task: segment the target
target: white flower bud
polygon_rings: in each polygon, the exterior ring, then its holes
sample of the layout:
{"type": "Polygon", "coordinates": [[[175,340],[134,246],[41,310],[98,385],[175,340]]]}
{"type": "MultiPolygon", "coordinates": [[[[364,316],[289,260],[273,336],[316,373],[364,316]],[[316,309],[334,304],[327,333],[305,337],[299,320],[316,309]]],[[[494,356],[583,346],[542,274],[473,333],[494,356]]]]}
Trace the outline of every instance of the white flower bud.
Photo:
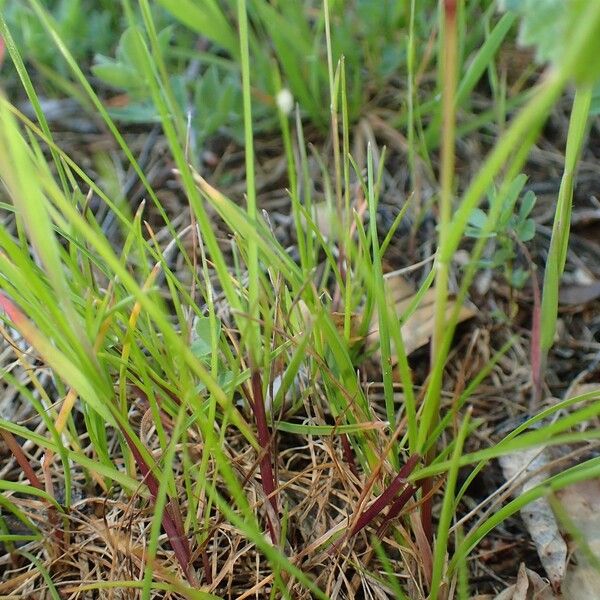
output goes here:
{"type": "Polygon", "coordinates": [[[289,115],[293,108],[294,104],[294,100],[293,96],[290,91],[286,88],[282,88],[276,95],[276,102],[278,107],[285,115],[289,115]]]}

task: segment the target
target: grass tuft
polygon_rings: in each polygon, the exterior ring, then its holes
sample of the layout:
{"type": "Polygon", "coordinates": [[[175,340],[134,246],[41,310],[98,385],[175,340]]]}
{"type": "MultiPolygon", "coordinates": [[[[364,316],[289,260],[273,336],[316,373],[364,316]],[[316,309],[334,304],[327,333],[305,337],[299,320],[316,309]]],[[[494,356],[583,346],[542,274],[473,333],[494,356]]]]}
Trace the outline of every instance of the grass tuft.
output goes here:
{"type": "MultiPolygon", "coordinates": [[[[39,0],[28,0],[26,9],[7,0],[0,12],[0,34],[12,62],[10,96],[0,98],[0,332],[6,342],[0,350],[0,432],[6,460],[0,466],[0,507],[1,595],[132,594],[150,598],[280,597],[285,598],[390,597],[436,600],[484,593],[477,547],[535,499],[599,474],[599,390],[562,398],[565,362],[554,352],[562,275],[597,274],[586,253],[571,261],[569,246],[576,173],[584,153],[599,75],[591,64],[600,28],[598,3],[565,4],[560,36],[542,17],[532,29],[528,6],[499,15],[493,2],[304,2],[126,1],[105,16],[118,27],[94,60],[69,32],[70,25],[86,23],[79,1],[60,2],[64,12],[39,0]],[[545,481],[510,500],[510,484],[480,492],[482,475],[496,474],[495,459],[527,448],[571,445],[579,460],[558,465],[545,481]],[[576,74],[576,89],[566,132],[565,164],[555,207],[539,195],[541,154],[563,143],[545,125],[576,74]],[[513,51],[519,13],[525,38],[552,34],[561,52],[550,52],[551,67],[507,68],[500,53],[513,51]],[[68,125],[54,120],[45,94],[77,102],[89,132],[73,141],[68,125]],[[458,327],[469,296],[477,306],[474,318],[458,327]],[[32,19],[30,46],[24,44],[23,16],[32,19]],[[410,290],[398,302],[393,284],[410,290]],[[535,270],[545,268],[541,296],[535,270]],[[545,239],[546,214],[555,214],[545,239]]],[[[562,324],[586,351],[594,346],[588,315],[577,308],[562,324]]],[[[594,371],[587,363],[570,376],[576,383],[594,371]]]]}

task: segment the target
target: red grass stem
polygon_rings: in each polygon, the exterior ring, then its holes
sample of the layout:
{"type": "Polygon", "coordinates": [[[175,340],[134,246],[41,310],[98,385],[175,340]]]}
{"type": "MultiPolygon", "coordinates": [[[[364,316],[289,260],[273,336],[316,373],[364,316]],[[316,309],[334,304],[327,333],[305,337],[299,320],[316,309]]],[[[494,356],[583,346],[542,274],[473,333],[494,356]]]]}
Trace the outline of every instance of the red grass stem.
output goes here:
{"type": "MultiPolygon", "coordinates": [[[[173,499],[169,499],[165,507],[162,517],[162,524],[177,559],[190,584],[194,585],[197,583],[195,575],[191,565],[191,553],[189,543],[184,530],[180,511],[177,502],[173,499]]],[[[125,430],[121,429],[138,467],[149,490],[154,501],[157,499],[159,490],[159,483],[152,471],[137,447],[125,430]]]]}
{"type": "MultiPolygon", "coordinates": [[[[262,456],[259,463],[262,485],[263,489],[276,515],[278,514],[278,508],[275,478],[272,465],[271,436],[267,421],[262,388],[262,379],[260,373],[254,369],[251,377],[252,393],[251,407],[253,411],[257,427],[258,441],[262,449],[262,456]]],[[[277,544],[276,525],[270,521],[272,520],[267,516],[272,540],[274,544],[277,544]]]]}
{"type": "MultiPolygon", "coordinates": [[[[417,454],[410,457],[387,488],[383,491],[381,495],[370,504],[359,517],[351,531],[350,536],[355,535],[372,521],[384,508],[390,504],[398,493],[406,484],[406,479],[414,469],[421,457],[417,454]]],[[[404,503],[409,500],[407,498],[404,503]]]]}
{"type": "Polygon", "coordinates": [[[392,504],[389,509],[384,521],[377,530],[377,536],[382,539],[389,525],[400,513],[406,504],[415,493],[418,488],[412,485],[408,485],[404,490],[392,504]]]}
{"type": "Polygon", "coordinates": [[[11,432],[4,429],[0,428],[0,435],[13,455],[20,467],[32,486],[41,490],[45,490],[43,485],[37,476],[27,457],[11,432]]]}
{"type": "Polygon", "coordinates": [[[352,449],[349,439],[348,435],[345,434],[341,436],[342,451],[344,458],[348,464],[351,472],[358,478],[359,477],[359,473],[352,449]]]}

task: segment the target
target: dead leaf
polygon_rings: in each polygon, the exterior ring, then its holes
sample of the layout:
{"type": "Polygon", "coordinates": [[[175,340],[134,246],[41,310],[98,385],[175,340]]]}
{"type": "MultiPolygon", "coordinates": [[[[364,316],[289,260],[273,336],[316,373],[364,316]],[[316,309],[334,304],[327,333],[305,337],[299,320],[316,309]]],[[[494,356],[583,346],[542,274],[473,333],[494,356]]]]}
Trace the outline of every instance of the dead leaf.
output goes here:
{"type": "Polygon", "coordinates": [[[129,105],[131,101],[129,94],[119,94],[107,99],[105,102],[106,106],[113,108],[121,108],[125,107],[129,105]]]}
{"type": "Polygon", "coordinates": [[[545,581],[536,573],[526,568],[522,562],[519,568],[516,584],[510,586],[499,594],[498,594],[494,600],[559,600],[552,590],[550,584],[545,581]]]}
{"type": "Polygon", "coordinates": [[[535,65],[533,50],[530,48],[524,48],[514,43],[508,43],[503,44],[498,53],[499,55],[499,62],[500,68],[509,85],[514,85],[521,80],[525,71],[535,65]]]}
{"type": "MultiPolygon", "coordinates": [[[[522,518],[535,546],[541,562],[555,590],[559,590],[565,575],[567,554],[567,546],[559,530],[554,513],[547,499],[542,497],[526,505],[520,512],[522,518]]],[[[516,486],[512,493],[516,497],[544,481],[548,476],[548,471],[539,471],[550,462],[544,449],[530,449],[500,457],[499,461],[507,481],[515,480],[516,486]]]]}
{"type": "MultiPolygon", "coordinates": [[[[564,396],[566,398],[576,398],[574,397],[595,393],[600,399],[600,383],[596,382],[591,382],[589,383],[583,382],[577,377],[571,384],[564,396]]],[[[587,401],[581,401],[573,404],[573,410],[577,410],[583,407],[590,402],[589,397],[587,401]]],[[[580,427],[585,428],[590,426],[590,421],[585,421],[580,424],[580,427]]]]}
{"type": "MultiPolygon", "coordinates": [[[[587,550],[591,551],[600,561],[600,481],[595,479],[575,484],[557,492],[557,497],[574,527],[587,545],[587,550]]],[[[600,599],[600,574],[591,562],[585,551],[573,540],[574,560],[569,564],[563,587],[563,591],[565,600],[578,600],[582,598],[593,600],[600,599]]]]}
{"type": "MultiPolygon", "coordinates": [[[[332,233],[332,223],[337,222],[337,219],[333,217],[336,209],[326,202],[321,202],[313,205],[313,217],[315,225],[323,237],[326,239],[330,238],[332,233]]],[[[305,218],[301,217],[305,227],[307,226],[305,218]]]]}
{"type": "MultiPolygon", "coordinates": [[[[430,341],[433,334],[435,303],[435,289],[429,289],[424,295],[415,311],[407,318],[401,329],[406,352],[410,354],[430,341]]],[[[416,292],[413,286],[400,275],[396,274],[390,277],[386,277],[386,294],[389,299],[390,304],[394,303],[396,316],[403,317],[413,301],[416,292]]],[[[379,341],[379,326],[377,313],[374,311],[369,334],[367,339],[368,343],[373,344],[379,341]]],[[[469,303],[460,308],[458,319],[459,323],[471,318],[476,314],[475,308],[469,303]]],[[[455,306],[455,301],[449,300],[446,310],[446,316],[449,320],[455,306]]],[[[398,360],[393,357],[394,365],[398,360]]]]}
{"type": "MultiPolygon", "coordinates": [[[[362,341],[362,337],[358,333],[361,319],[361,315],[357,313],[352,313],[350,316],[350,337],[348,341],[352,345],[362,341]]],[[[332,320],[337,329],[340,333],[344,333],[345,319],[345,313],[341,312],[333,312],[331,315],[332,320]]]]}
{"type": "Polygon", "coordinates": [[[416,540],[417,547],[419,550],[421,562],[422,560],[423,571],[429,585],[431,582],[431,576],[433,568],[433,559],[431,547],[424,530],[422,520],[417,512],[414,511],[410,513],[410,520],[416,540]]]}

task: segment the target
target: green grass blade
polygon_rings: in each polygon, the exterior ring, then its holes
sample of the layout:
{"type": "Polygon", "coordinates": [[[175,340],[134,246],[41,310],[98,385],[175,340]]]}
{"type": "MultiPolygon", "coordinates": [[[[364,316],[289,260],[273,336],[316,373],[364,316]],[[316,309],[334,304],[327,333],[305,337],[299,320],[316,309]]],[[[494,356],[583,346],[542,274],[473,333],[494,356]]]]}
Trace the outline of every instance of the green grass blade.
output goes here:
{"type": "Polygon", "coordinates": [[[449,531],[455,511],[455,492],[458,475],[459,464],[467,434],[469,430],[470,411],[467,411],[460,428],[454,444],[454,450],[450,462],[443,502],[436,534],[433,556],[433,569],[430,600],[436,600],[441,590],[445,569],[449,531]]]}
{"type": "Polygon", "coordinates": [[[570,226],[574,181],[577,164],[583,148],[592,96],[592,87],[585,87],[576,89],[569,125],[564,170],[561,181],[553,226],[551,239],[544,277],[541,311],[541,347],[543,355],[547,354],[554,340],[558,307],[558,294],[559,286],[566,260],[570,226]]]}

